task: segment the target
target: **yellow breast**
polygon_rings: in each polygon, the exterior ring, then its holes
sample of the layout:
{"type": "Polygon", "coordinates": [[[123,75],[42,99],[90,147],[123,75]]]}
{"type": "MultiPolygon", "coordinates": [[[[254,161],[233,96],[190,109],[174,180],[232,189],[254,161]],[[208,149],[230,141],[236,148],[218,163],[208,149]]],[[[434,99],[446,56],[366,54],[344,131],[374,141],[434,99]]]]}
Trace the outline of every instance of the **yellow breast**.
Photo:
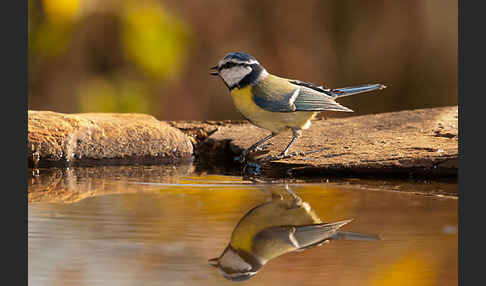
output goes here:
{"type": "Polygon", "coordinates": [[[272,112],[264,110],[254,103],[251,86],[240,89],[236,88],[232,90],[231,95],[236,108],[237,108],[244,117],[251,121],[254,125],[271,131],[275,133],[279,133],[288,129],[289,128],[298,128],[305,129],[310,126],[310,120],[318,113],[314,112],[272,112]]]}
{"type": "Polygon", "coordinates": [[[251,120],[255,115],[265,111],[258,106],[254,103],[252,94],[251,89],[251,85],[241,89],[236,88],[232,90],[231,94],[236,108],[241,112],[243,116],[251,120]]]}

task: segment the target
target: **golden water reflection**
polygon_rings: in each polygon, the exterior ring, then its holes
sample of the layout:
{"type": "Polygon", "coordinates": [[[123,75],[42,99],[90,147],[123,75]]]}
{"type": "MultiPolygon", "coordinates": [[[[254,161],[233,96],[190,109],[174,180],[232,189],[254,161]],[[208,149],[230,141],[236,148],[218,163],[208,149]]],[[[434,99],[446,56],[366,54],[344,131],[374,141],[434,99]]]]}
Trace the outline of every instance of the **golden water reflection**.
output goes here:
{"type": "MultiPolygon", "coordinates": [[[[251,209],[269,200],[275,190],[283,190],[284,184],[250,184],[237,177],[219,176],[201,176],[186,174],[171,182],[158,184],[153,180],[134,180],[129,184],[120,178],[132,192],[89,197],[74,203],[31,203],[28,209],[28,265],[30,285],[228,285],[229,281],[208,264],[208,260],[224,250],[238,221],[251,209]]],[[[380,285],[457,285],[457,199],[421,196],[406,193],[374,191],[325,183],[290,185],[291,189],[311,206],[316,215],[324,221],[332,222],[350,218],[356,218],[342,229],[361,233],[380,234],[382,241],[355,241],[341,240],[300,252],[290,252],[268,262],[258,274],[243,283],[250,285],[380,285]]],[[[80,180],[70,182],[72,188],[87,188],[87,183],[80,180]]]]}
{"type": "Polygon", "coordinates": [[[310,205],[293,192],[289,186],[284,186],[285,193],[272,193],[271,199],[254,207],[243,216],[233,230],[230,242],[221,255],[208,261],[213,266],[228,280],[237,281],[242,281],[250,279],[260,271],[263,266],[271,260],[287,253],[304,250],[320,246],[333,240],[345,239],[350,240],[381,240],[378,235],[361,234],[340,230],[354,219],[348,219],[335,222],[323,222],[313,210],[310,205]]]}

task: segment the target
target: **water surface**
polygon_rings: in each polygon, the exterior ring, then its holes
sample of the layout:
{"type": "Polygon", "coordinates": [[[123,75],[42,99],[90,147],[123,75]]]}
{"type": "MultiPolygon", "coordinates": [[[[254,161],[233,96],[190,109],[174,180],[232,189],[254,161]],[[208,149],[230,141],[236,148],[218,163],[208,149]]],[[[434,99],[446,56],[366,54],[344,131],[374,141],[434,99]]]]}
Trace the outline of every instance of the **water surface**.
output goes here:
{"type": "Polygon", "coordinates": [[[219,272],[208,264],[208,259],[218,256],[227,245],[234,227],[246,212],[271,198],[273,193],[284,192],[284,184],[269,184],[253,183],[236,176],[194,174],[191,170],[148,168],[99,167],[90,169],[43,171],[32,177],[29,186],[28,229],[28,257],[29,285],[229,285],[233,283],[252,285],[392,285],[457,285],[457,199],[449,197],[416,195],[412,192],[399,192],[384,188],[368,188],[354,184],[320,183],[290,184],[291,189],[311,206],[315,213],[325,221],[336,221],[351,218],[356,219],[342,228],[347,231],[378,234],[384,239],[379,241],[350,241],[340,240],[304,251],[285,254],[272,260],[254,277],[244,282],[232,282],[221,276],[219,272]]]}

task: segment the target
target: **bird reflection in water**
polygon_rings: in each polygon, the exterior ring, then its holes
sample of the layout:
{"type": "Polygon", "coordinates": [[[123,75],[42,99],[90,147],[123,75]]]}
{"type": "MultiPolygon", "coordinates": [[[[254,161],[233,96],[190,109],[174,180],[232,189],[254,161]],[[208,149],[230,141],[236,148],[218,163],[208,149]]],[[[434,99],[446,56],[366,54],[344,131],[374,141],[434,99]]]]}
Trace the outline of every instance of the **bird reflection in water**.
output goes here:
{"type": "Polygon", "coordinates": [[[290,194],[291,198],[272,193],[272,200],[256,206],[244,215],[234,229],[229,244],[220,256],[209,260],[209,264],[217,268],[224,277],[233,281],[244,281],[254,276],[268,261],[286,253],[303,250],[324,244],[337,239],[360,240],[380,240],[379,235],[372,235],[341,231],[338,229],[354,220],[350,219],[330,223],[324,222],[317,216],[308,203],[303,201],[286,185],[286,193],[290,194]]]}

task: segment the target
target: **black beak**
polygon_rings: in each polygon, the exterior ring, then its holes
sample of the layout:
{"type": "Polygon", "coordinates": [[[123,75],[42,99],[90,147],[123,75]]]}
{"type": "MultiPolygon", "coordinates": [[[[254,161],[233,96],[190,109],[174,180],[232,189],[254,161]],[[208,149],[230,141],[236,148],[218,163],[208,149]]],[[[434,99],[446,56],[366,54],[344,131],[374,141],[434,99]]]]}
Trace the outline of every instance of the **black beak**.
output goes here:
{"type": "Polygon", "coordinates": [[[210,265],[214,267],[218,267],[219,263],[219,258],[213,258],[209,260],[208,259],[209,265],[210,265]]]}
{"type": "Polygon", "coordinates": [[[209,69],[211,70],[217,70],[213,72],[210,72],[211,75],[219,75],[218,68],[218,66],[214,66],[209,69]]]}

